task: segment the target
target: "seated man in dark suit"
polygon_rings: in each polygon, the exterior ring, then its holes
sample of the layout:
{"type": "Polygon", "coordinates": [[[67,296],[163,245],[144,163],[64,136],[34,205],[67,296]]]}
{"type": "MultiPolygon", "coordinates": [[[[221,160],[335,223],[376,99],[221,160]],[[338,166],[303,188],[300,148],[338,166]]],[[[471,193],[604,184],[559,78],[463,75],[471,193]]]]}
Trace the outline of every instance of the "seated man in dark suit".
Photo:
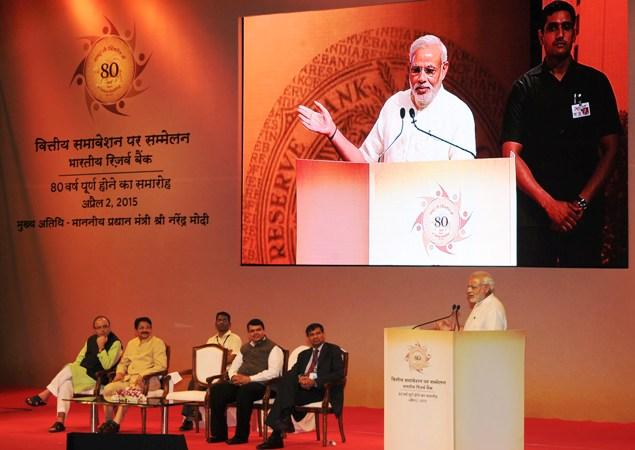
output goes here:
{"type": "MultiPolygon", "coordinates": [[[[342,351],[339,346],[325,342],[324,327],[318,323],[311,323],[306,328],[306,335],[312,347],[300,353],[296,363],[280,380],[276,385],[277,392],[273,406],[265,421],[274,431],[267,441],[257,446],[258,449],[270,449],[283,448],[283,442],[282,433],[294,431],[290,416],[294,413],[294,406],[307,404],[322,400],[324,392],[324,384],[341,379],[344,375],[344,368],[342,351]]],[[[337,386],[331,392],[331,404],[336,415],[341,414],[343,407],[343,393],[342,386],[337,386]]],[[[298,420],[302,418],[295,416],[298,420]]]]}

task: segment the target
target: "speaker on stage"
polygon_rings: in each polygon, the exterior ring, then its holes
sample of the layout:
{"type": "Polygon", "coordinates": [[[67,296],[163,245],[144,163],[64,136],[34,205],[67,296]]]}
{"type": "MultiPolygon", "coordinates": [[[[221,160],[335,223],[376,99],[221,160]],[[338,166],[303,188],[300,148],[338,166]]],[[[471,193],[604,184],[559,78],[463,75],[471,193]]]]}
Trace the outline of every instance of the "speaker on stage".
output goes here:
{"type": "Polygon", "coordinates": [[[103,434],[71,432],[67,434],[67,450],[188,450],[184,435],[140,434],[103,434]]]}

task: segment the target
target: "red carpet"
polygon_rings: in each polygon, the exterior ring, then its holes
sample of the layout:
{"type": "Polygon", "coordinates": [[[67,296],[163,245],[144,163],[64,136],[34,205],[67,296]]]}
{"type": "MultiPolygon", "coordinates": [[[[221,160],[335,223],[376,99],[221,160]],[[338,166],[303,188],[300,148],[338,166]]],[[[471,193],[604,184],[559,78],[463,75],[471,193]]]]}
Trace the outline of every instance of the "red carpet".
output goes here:
{"type": "MultiPolygon", "coordinates": [[[[534,419],[526,419],[525,450],[635,450],[635,423],[623,424],[534,419]]],[[[41,408],[30,408],[24,402],[24,398],[35,393],[38,389],[0,390],[0,448],[22,450],[62,450],[66,448],[66,433],[51,434],[46,431],[55,419],[54,401],[41,408]]],[[[341,444],[336,422],[329,422],[329,439],[334,440],[337,446],[349,450],[378,450],[383,448],[383,409],[348,407],[345,411],[345,429],[348,442],[341,444]]],[[[89,432],[89,407],[82,405],[73,405],[66,424],[68,431],[89,432]]],[[[285,442],[285,448],[300,450],[322,448],[313,433],[291,435],[285,442]]],[[[186,437],[188,450],[206,450],[231,448],[223,444],[206,444],[203,433],[187,432],[186,437]]],[[[140,433],[140,416],[136,408],[131,408],[122,427],[122,433],[140,433]]],[[[160,428],[159,421],[160,414],[158,410],[148,412],[148,432],[158,433],[160,428]]],[[[177,433],[180,422],[179,408],[172,408],[170,416],[170,433],[177,433]]],[[[257,433],[253,432],[249,444],[232,447],[238,449],[253,449],[258,442],[257,433]]]]}

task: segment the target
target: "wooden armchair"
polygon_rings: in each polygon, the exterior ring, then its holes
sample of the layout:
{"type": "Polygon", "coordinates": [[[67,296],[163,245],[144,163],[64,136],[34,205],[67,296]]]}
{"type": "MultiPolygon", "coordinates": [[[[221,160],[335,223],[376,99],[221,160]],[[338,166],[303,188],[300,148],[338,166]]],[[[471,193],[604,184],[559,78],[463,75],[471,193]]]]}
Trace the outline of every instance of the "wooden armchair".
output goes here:
{"type": "MultiPolygon", "coordinates": [[[[146,374],[143,378],[143,384],[142,393],[148,398],[164,398],[167,394],[167,386],[163,380],[167,377],[170,361],[170,346],[166,344],[166,369],[146,374]],[[156,390],[149,391],[151,379],[156,377],[161,385],[161,388],[156,390]]],[[[142,433],[146,434],[147,408],[140,408],[142,424],[142,433]]]]}
{"type": "MultiPolygon", "coordinates": [[[[194,347],[192,348],[192,369],[188,369],[183,371],[179,371],[179,375],[187,375],[191,374],[194,382],[194,390],[177,391],[167,394],[166,399],[171,400],[185,401],[194,406],[205,408],[205,421],[206,427],[205,434],[205,438],[209,437],[210,429],[210,411],[208,399],[211,385],[219,380],[226,374],[228,361],[228,350],[217,344],[208,344],[194,347]]],[[[199,421],[197,417],[195,420],[196,432],[199,432],[199,421]]],[[[169,374],[166,380],[169,381],[169,374]]]]}
{"type": "MultiPolygon", "coordinates": [[[[264,421],[271,407],[271,403],[275,400],[274,393],[272,390],[273,385],[281,378],[276,376],[276,378],[269,380],[265,383],[265,392],[262,399],[255,401],[253,406],[257,416],[257,424],[259,436],[262,436],[265,441],[267,438],[267,428],[264,421]]],[[[283,367],[281,376],[287,373],[287,372],[291,366],[289,362],[290,356],[289,350],[280,347],[283,353],[283,367]]],[[[297,360],[297,353],[295,357],[297,360]]]]}
{"type": "MultiPolygon", "coordinates": [[[[294,407],[298,411],[315,414],[315,418],[316,440],[322,440],[322,446],[327,446],[327,418],[329,413],[334,413],[332,406],[330,402],[332,389],[337,386],[342,386],[342,396],[344,395],[344,391],[346,384],[348,369],[348,352],[343,351],[344,376],[341,379],[324,385],[324,395],[321,402],[316,402],[305,405],[294,407]],[[322,423],[320,428],[320,418],[322,423]]],[[[337,417],[342,444],[346,442],[343,421],[343,412],[337,417]]]]}

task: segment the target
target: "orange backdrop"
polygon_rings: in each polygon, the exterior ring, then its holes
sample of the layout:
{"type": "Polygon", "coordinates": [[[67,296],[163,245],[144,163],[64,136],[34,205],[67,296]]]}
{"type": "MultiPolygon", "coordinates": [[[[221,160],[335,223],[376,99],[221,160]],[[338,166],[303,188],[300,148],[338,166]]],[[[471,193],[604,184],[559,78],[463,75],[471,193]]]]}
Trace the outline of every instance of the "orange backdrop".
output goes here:
{"type": "MultiPolygon", "coordinates": [[[[272,338],[287,348],[301,343],[306,322],[324,322],[328,338],[351,351],[351,373],[346,402],[351,405],[382,406],[382,328],[421,321],[445,313],[450,304],[463,301],[466,278],[472,268],[269,267],[241,266],[241,128],[239,84],[239,17],[244,16],[375,4],[369,0],[254,1],[68,1],[44,0],[37,2],[0,2],[0,295],[2,310],[0,369],[2,386],[44,385],[63,363],[72,359],[91,330],[91,318],[99,313],[111,316],[114,331],[126,340],[133,336],[132,321],[138,315],[152,316],[155,332],[173,347],[172,369],[188,367],[192,348],[212,334],[214,312],[223,309],[233,313],[234,329],[244,334],[244,325],[251,317],[262,317],[272,338]],[[86,101],[85,86],[73,81],[73,74],[88,52],[85,37],[111,32],[107,17],[126,40],[133,37],[135,63],[147,62],[134,87],[143,92],[125,98],[119,115],[86,101]],[[106,171],[132,171],[116,178],[144,179],[160,175],[171,179],[171,189],[92,192],[94,198],[137,197],[137,206],[81,208],[91,194],[72,190],[73,174],[106,171]],[[142,136],[140,144],[107,149],[74,150],[73,139],[94,137],[142,136]],[[131,151],[132,163],[117,167],[71,167],[70,158],[124,156],[131,151]],[[72,218],[131,217],[131,226],[73,226],[72,218]],[[145,136],[166,133],[190,133],[189,142],[148,145],[145,136]],[[18,221],[37,224],[48,216],[59,216],[72,223],[64,227],[18,229],[18,221]],[[70,139],[70,150],[36,151],[35,139],[70,139]],[[136,164],[135,150],[152,155],[152,163],[136,164]],[[52,182],[71,182],[71,190],[51,192],[52,182]],[[177,213],[188,218],[185,226],[167,221],[177,213]],[[152,217],[152,224],[134,223],[139,214],[152,217]],[[210,216],[207,225],[190,219],[197,214],[210,216]],[[164,226],[153,223],[162,213],[166,218],[164,226]]],[[[527,331],[526,414],[532,417],[634,421],[635,392],[627,384],[635,377],[630,328],[635,307],[629,295],[635,286],[632,270],[549,270],[493,268],[498,294],[507,307],[511,327],[527,331]]],[[[527,26],[526,2],[431,0],[420,3],[445,11],[443,18],[421,27],[433,32],[465,24],[465,45],[482,46],[493,39],[490,34],[527,26]]],[[[528,42],[503,36],[505,54],[527,51],[528,42]]],[[[484,65],[506,64],[504,57],[474,50],[484,65]]],[[[526,68],[519,63],[499,78],[503,86],[526,68]]],[[[614,33],[625,36],[627,31],[618,23],[610,25],[614,33]]],[[[295,57],[277,56],[286,65],[295,57]]],[[[93,175],[81,175],[80,181],[90,181],[93,175]]],[[[264,98],[277,93],[256,92],[264,98]]],[[[289,66],[290,78],[298,71],[289,66]]]]}

